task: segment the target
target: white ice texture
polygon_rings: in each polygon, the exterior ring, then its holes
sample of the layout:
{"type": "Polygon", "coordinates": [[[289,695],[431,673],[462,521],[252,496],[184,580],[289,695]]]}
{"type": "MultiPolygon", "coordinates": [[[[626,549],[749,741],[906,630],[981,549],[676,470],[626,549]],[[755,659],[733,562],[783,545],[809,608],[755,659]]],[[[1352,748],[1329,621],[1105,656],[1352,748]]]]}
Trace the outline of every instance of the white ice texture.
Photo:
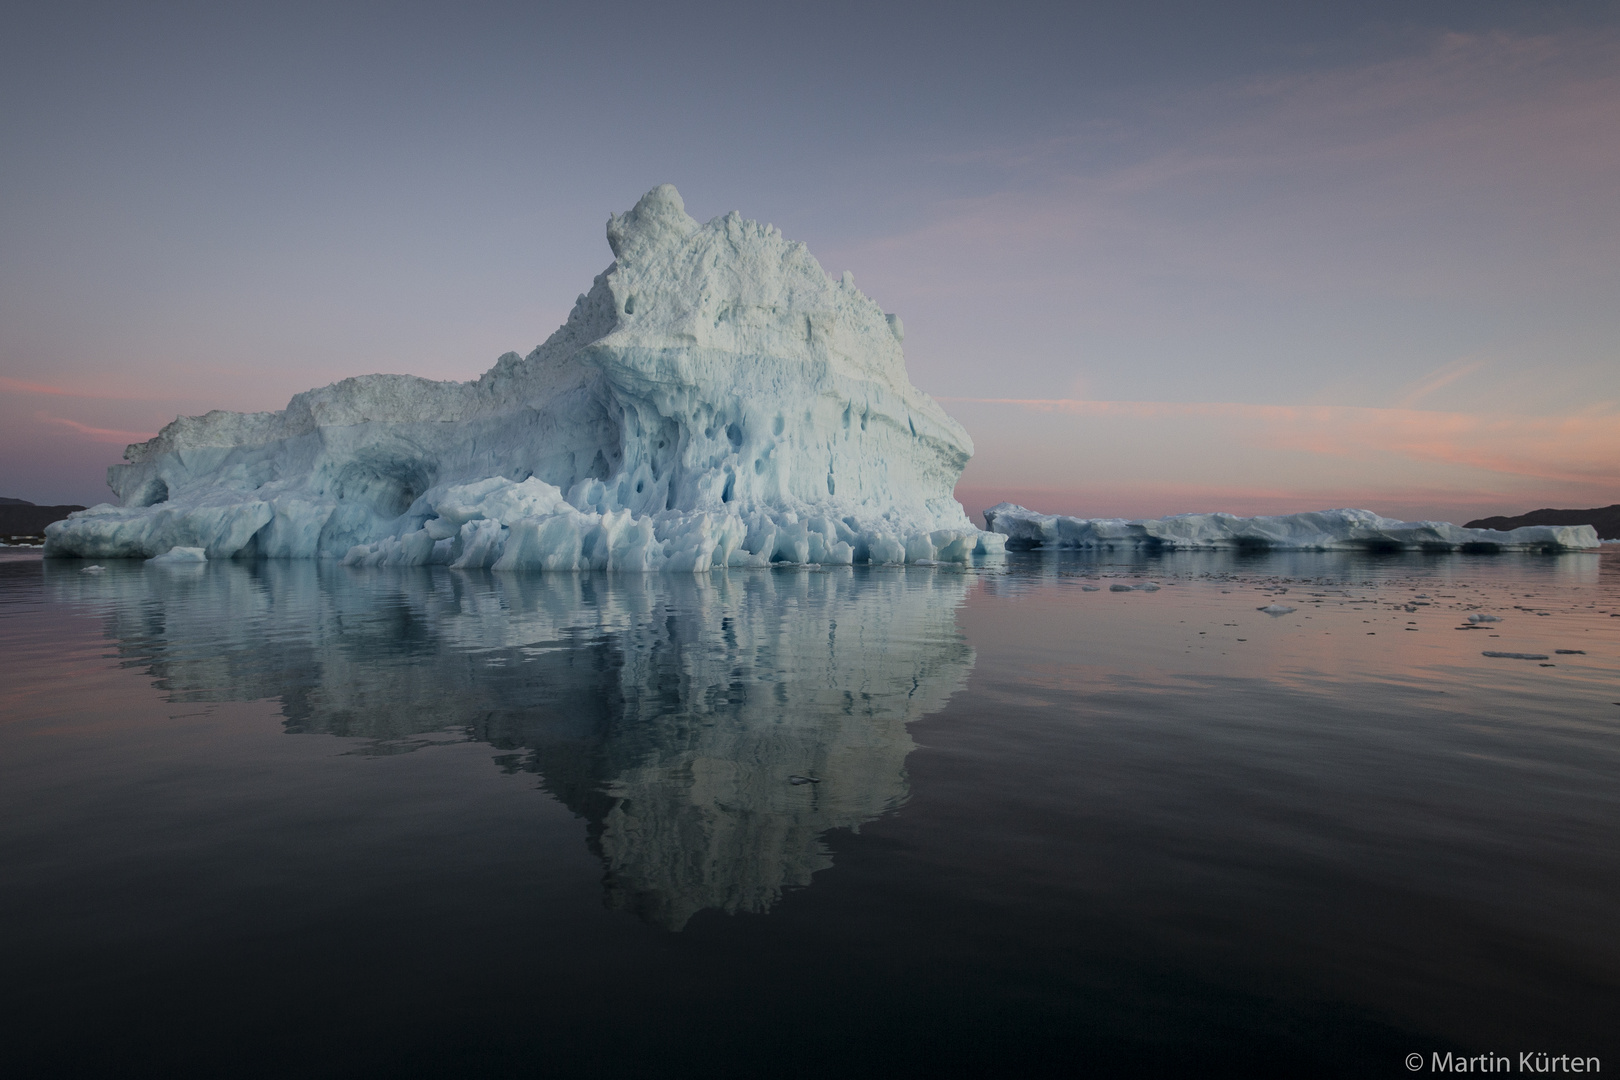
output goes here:
{"type": "Polygon", "coordinates": [[[985,511],[986,526],[1005,537],[1007,548],[1166,549],[1374,550],[1462,551],[1467,552],[1580,550],[1600,546],[1593,526],[1532,526],[1506,531],[1465,528],[1441,521],[1408,522],[1385,518],[1367,510],[1341,509],[1279,516],[1241,517],[1224,513],[1184,514],[1154,520],[1092,519],[1042,514],[1005,501],[985,511]]]}
{"type": "Polygon", "coordinates": [[[509,352],[476,382],[437,382],[406,375],[367,375],[299,394],[279,413],[214,412],[175,420],[151,441],[130,446],[108,477],[121,503],[95,506],[47,528],[46,554],[92,558],[157,556],[178,548],[199,548],[208,558],[341,558],[354,565],[444,564],[501,569],[693,571],[740,565],[956,562],[1001,550],[1002,537],[975,528],[951,493],[973,449],[966,431],[906,377],[900,321],[855,289],[851,275],[832,280],[803,246],[734,212],[701,225],[687,214],[676,188],[663,184],[606,225],[615,261],[579,299],[564,325],[525,358],[509,352]]]}

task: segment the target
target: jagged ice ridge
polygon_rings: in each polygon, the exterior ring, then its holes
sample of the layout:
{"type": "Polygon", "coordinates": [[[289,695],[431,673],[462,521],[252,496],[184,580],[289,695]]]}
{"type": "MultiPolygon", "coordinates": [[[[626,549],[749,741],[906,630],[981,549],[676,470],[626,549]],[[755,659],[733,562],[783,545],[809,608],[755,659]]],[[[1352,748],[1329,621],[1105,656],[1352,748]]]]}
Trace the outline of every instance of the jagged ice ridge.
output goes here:
{"type": "Polygon", "coordinates": [[[1240,517],[1227,513],[1187,514],[1147,520],[1094,519],[1042,514],[1005,501],[985,511],[986,526],[1005,537],[1008,549],[1055,548],[1202,549],[1345,550],[1411,550],[1485,553],[1500,551],[1555,551],[1597,548],[1600,544],[1593,526],[1529,526],[1507,531],[1466,528],[1442,521],[1407,522],[1382,517],[1367,510],[1342,509],[1277,516],[1240,517]]]}
{"type": "Polygon", "coordinates": [[[157,556],[179,548],[200,549],[209,558],[343,558],[347,563],[508,569],[705,571],[716,566],[960,561],[1001,550],[1002,537],[975,528],[951,492],[973,449],[966,431],[907,379],[901,347],[902,325],[855,288],[850,274],[833,281],[802,245],[734,212],[701,225],[688,215],[674,186],[662,185],[607,223],[614,262],[579,299],[564,325],[525,358],[509,352],[475,382],[438,382],[405,375],[367,375],[299,394],[281,412],[182,416],[108,470],[121,504],[91,507],[47,528],[47,555],[96,558],[157,556]]]}

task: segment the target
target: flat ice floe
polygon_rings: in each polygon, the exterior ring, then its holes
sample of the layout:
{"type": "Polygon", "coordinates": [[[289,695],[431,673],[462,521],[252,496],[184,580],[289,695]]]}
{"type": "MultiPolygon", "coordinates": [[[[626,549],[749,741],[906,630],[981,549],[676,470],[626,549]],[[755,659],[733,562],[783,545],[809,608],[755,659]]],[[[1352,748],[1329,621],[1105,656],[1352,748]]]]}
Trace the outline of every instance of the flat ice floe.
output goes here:
{"type": "Polygon", "coordinates": [[[46,555],[95,558],[160,556],[177,549],[198,549],[208,558],[340,558],[350,563],[562,570],[591,569],[695,571],[739,565],[957,562],[1002,549],[1003,537],[975,528],[951,492],[973,449],[966,431],[906,377],[899,321],[857,290],[849,273],[832,280],[803,246],[733,212],[702,225],[686,214],[676,189],[664,184],[606,226],[615,261],[578,300],[566,323],[526,357],[509,352],[475,382],[437,382],[406,375],[366,375],[300,394],[280,413],[215,412],[176,420],[108,471],[120,503],[91,507],[47,528],[46,555]]]}
{"type": "Polygon", "coordinates": [[[988,528],[1006,537],[1007,548],[1178,549],[1385,550],[1462,551],[1466,552],[1582,550],[1600,546],[1593,526],[1533,526],[1504,531],[1465,528],[1446,522],[1408,522],[1385,518],[1366,510],[1340,509],[1280,516],[1243,517],[1222,513],[1187,514],[1155,519],[1093,519],[1043,514],[1006,502],[984,511],[988,528]]]}

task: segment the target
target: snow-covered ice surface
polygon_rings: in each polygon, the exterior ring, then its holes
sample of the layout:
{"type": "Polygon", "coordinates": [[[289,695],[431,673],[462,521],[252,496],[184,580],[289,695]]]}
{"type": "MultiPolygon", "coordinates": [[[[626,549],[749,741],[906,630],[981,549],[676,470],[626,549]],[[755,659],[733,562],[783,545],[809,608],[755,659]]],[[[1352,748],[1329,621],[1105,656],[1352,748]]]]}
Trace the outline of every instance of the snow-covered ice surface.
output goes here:
{"type": "Polygon", "coordinates": [[[1093,519],[1041,514],[1005,501],[985,511],[986,527],[1005,536],[1008,548],[1161,549],[1388,550],[1458,551],[1468,552],[1581,550],[1600,547],[1593,526],[1533,526],[1504,531],[1465,528],[1446,522],[1408,522],[1385,518],[1366,510],[1343,509],[1279,516],[1245,518],[1223,513],[1189,514],[1147,520],[1093,519]]]}
{"type": "Polygon", "coordinates": [[[702,225],[686,214],[676,189],[663,184],[606,226],[615,261],[578,300],[566,323],[526,357],[509,352],[475,382],[437,382],[406,375],[366,375],[300,394],[280,413],[218,412],[177,419],[151,441],[129,447],[108,480],[121,502],[93,507],[47,528],[46,555],[93,558],[158,556],[176,548],[201,548],[208,558],[342,558],[351,563],[563,570],[588,569],[703,571],[715,566],[960,561],[1001,550],[1002,537],[976,529],[951,493],[973,447],[965,431],[906,377],[899,321],[857,290],[849,273],[832,280],[803,246],[733,212],[702,225]]]}

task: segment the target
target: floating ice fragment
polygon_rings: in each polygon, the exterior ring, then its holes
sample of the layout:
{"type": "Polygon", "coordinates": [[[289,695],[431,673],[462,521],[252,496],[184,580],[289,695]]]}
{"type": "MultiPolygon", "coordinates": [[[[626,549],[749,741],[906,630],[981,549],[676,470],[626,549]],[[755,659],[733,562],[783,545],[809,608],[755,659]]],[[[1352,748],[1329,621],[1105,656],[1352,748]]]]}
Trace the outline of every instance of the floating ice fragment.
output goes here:
{"type": "Polygon", "coordinates": [[[1297,610],[1295,607],[1279,604],[1273,604],[1257,608],[1258,611],[1262,612],[1274,617],[1281,616],[1293,613],[1297,610]]]}
{"type": "Polygon", "coordinates": [[[92,565],[81,568],[80,572],[88,574],[97,575],[103,573],[106,568],[101,565],[92,565]]]}
{"type": "Polygon", "coordinates": [[[1082,591],[1092,592],[1097,591],[1101,591],[1101,587],[1096,585],[1082,585],[1081,587],[1082,591]]]}
{"type": "Polygon", "coordinates": [[[1490,623],[1502,621],[1501,617],[1493,615],[1475,613],[1467,616],[1467,620],[1471,623],[1490,623]]]}
{"type": "Polygon", "coordinates": [[[1564,655],[1586,655],[1585,650],[1567,649],[1554,649],[1555,654],[1564,655]]]}
{"type": "Polygon", "coordinates": [[[1541,661],[1551,659],[1547,654],[1538,654],[1501,651],[1483,651],[1482,656],[1493,658],[1503,658],[1541,661]]]}
{"type": "Polygon", "coordinates": [[[1109,586],[1109,590],[1112,592],[1127,592],[1132,591],[1132,587],[1130,585],[1119,583],[1114,583],[1109,586]]]}
{"type": "Polygon", "coordinates": [[[207,561],[205,550],[200,547],[176,546],[171,548],[164,553],[146,560],[149,564],[180,566],[201,564],[207,561]]]}
{"type": "Polygon", "coordinates": [[[792,775],[788,777],[788,782],[792,785],[797,786],[801,786],[805,784],[818,784],[823,781],[821,778],[799,775],[792,775]]]}

